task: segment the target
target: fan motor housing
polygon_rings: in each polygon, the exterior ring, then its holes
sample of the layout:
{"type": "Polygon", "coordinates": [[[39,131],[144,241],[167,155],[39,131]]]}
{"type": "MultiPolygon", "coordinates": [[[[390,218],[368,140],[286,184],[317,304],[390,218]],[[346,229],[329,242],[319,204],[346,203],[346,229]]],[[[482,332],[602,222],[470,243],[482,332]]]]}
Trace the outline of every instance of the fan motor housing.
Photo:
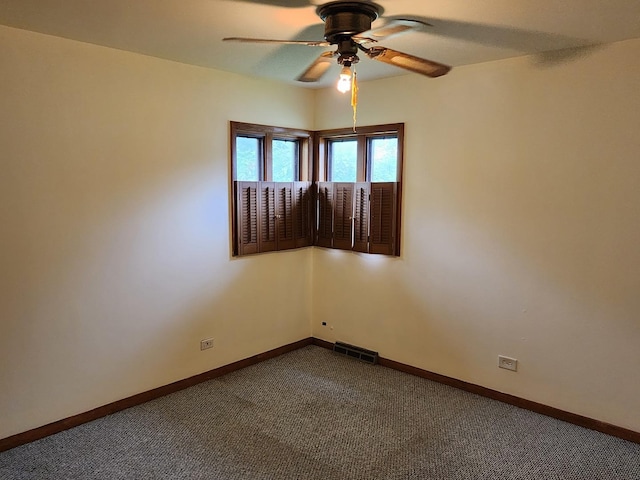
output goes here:
{"type": "Polygon", "coordinates": [[[317,13],[325,23],[325,27],[324,38],[332,44],[340,42],[345,37],[349,37],[368,30],[371,28],[371,23],[378,17],[381,12],[381,7],[371,2],[357,1],[353,2],[336,1],[318,7],[317,13]]]}

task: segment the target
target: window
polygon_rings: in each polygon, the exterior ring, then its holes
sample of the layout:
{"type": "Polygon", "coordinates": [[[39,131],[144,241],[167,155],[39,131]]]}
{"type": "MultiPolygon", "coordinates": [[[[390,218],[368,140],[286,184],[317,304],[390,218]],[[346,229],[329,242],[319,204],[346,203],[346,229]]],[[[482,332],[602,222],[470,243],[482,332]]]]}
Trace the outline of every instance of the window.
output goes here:
{"type": "Polygon", "coordinates": [[[357,179],[357,140],[349,139],[334,139],[328,141],[328,150],[329,180],[336,182],[355,182],[357,179]]]}
{"type": "Polygon", "coordinates": [[[312,138],[312,132],[294,129],[236,122],[231,122],[231,164],[233,181],[310,181],[310,173],[312,138]]]}
{"type": "Polygon", "coordinates": [[[312,204],[309,178],[312,142],[312,132],[277,127],[231,122],[231,165],[233,190],[232,205],[232,233],[233,255],[242,255],[303,247],[311,244],[313,239],[312,204]]]}
{"type": "Polygon", "coordinates": [[[355,134],[349,129],[312,132],[277,127],[231,122],[232,230],[233,255],[240,255],[296,248],[311,245],[399,256],[400,230],[403,124],[360,127],[355,134]]]}
{"type": "Polygon", "coordinates": [[[259,181],[263,175],[262,171],[263,159],[262,151],[263,153],[262,139],[248,136],[236,136],[235,149],[237,156],[237,171],[236,176],[237,180],[248,181],[259,181]]]}
{"type": "Polygon", "coordinates": [[[317,194],[317,226],[314,244],[326,247],[399,256],[400,236],[401,190],[403,123],[370,127],[360,127],[356,134],[349,130],[317,131],[319,156],[317,194]]]}
{"type": "Polygon", "coordinates": [[[370,182],[398,182],[398,139],[396,135],[387,137],[369,138],[369,153],[368,157],[370,161],[370,182]]]}
{"type": "Polygon", "coordinates": [[[294,181],[298,180],[299,162],[299,149],[298,140],[284,139],[278,139],[274,138],[272,141],[272,170],[273,180],[279,182],[294,181]]]}

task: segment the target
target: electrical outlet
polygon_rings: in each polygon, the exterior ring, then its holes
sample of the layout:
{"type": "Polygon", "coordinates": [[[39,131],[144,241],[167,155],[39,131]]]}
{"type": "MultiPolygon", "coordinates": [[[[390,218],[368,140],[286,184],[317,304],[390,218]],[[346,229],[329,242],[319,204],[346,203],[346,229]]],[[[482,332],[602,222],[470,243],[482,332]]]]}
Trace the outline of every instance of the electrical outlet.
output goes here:
{"type": "Polygon", "coordinates": [[[498,367],[501,368],[513,371],[517,371],[517,359],[499,355],[498,358],[498,367]]]}
{"type": "Polygon", "coordinates": [[[201,340],[200,345],[200,350],[204,350],[208,349],[213,348],[214,344],[214,339],[212,338],[207,338],[209,339],[205,339],[201,340]]]}

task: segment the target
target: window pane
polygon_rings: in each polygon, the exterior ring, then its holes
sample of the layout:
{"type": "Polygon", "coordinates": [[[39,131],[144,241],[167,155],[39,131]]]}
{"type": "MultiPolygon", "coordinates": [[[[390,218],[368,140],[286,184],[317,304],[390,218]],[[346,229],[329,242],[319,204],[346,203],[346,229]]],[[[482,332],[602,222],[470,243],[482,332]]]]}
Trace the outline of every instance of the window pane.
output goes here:
{"type": "Polygon", "coordinates": [[[272,143],[272,177],[274,182],[289,182],[297,180],[298,152],[298,142],[294,140],[286,140],[274,139],[272,143]]]}
{"type": "Polygon", "coordinates": [[[396,182],[398,176],[397,172],[398,166],[397,137],[386,137],[382,138],[374,138],[370,140],[370,163],[371,167],[370,182],[396,182]]]}
{"type": "Polygon", "coordinates": [[[260,181],[260,166],[262,162],[262,156],[261,139],[252,137],[248,137],[236,136],[236,180],[241,181],[260,181]]]}
{"type": "Polygon", "coordinates": [[[329,163],[330,181],[337,182],[356,182],[357,178],[357,140],[337,140],[329,142],[329,163]]]}

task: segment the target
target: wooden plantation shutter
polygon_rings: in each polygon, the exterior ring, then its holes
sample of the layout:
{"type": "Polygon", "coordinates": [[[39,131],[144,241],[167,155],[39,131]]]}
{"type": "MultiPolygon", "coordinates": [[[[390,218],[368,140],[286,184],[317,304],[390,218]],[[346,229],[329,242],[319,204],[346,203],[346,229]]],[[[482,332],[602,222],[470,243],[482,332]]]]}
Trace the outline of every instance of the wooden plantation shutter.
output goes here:
{"type": "Polygon", "coordinates": [[[354,183],[334,183],[335,198],[334,207],[334,221],[333,244],[333,248],[350,250],[352,249],[353,229],[353,203],[354,183]]]}
{"type": "Polygon", "coordinates": [[[369,183],[356,183],[355,188],[354,199],[355,203],[354,208],[354,234],[353,251],[368,252],[369,232],[369,183]]]}
{"type": "Polygon", "coordinates": [[[277,240],[277,249],[279,250],[295,248],[294,227],[294,192],[293,183],[276,183],[277,201],[276,222],[277,240]]]}
{"type": "Polygon", "coordinates": [[[316,242],[313,244],[313,222],[316,218],[313,207],[311,184],[307,182],[235,182],[236,190],[237,254],[242,255],[301,247],[314,244],[319,246],[379,254],[396,255],[398,248],[396,234],[398,184],[394,182],[358,183],[342,183],[322,182],[318,183],[317,223],[316,242]]]}
{"type": "Polygon", "coordinates": [[[258,185],[259,182],[235,182],[236,188],[236,216],[238,235],[237,242],[238,254],[243,255],[255,253],[259,252],[259,211],[258,204],[259,200],[258,196],[259,192],[258,185]]]}
{"type": "Polygon", "coordinates": [[[318,219],[317,235],[315,244],[324,247],[332,247],[333,231],[333,213],[334,191],[334,184],[331,182],[318,182],[318,206],[317,204],[318,219]]]}
{"type": "Polygon", "coordinates": [[[396,225],[398,184],[394,182],[375,182],[343,183],[322,182],[318,184],[318,230],[315,245],[369,253],[397,255],[396,234],[396,225]]]}
{"type": "Polygon", "coordinates": [[[277,209],[276,198],[276,184],[273,182],[259,182],[260,186],[259,192],[260,192],[260,252],[273,251],[277,249],[276,222],[277,209]]]}
{"type": "Polygon", "coordinates": [[[234,251],[241,255],[295,248],[312,245],[313,217],[310,182],[234,182],[236,193],[236,209],[235,216],[238,232],[234,251]]]}
{"type": "Polygon", "coordinates": [[[311,198],[312,194],[310,182],[294,182],[294,236],[296,248],[307,246],[312,244],[312,226],[313,228],[312,215],[313,215],[311,198]]]}
{"type": "Polygon", "coordinates": [[[370,238],[369,253],[376,253],[390,255],[394,255],[396,251],[396,241],[395,237],[396,225],[396,199],[398,188],[398,184],[394,182],[371,183],[370,218],[370,238]]]}

